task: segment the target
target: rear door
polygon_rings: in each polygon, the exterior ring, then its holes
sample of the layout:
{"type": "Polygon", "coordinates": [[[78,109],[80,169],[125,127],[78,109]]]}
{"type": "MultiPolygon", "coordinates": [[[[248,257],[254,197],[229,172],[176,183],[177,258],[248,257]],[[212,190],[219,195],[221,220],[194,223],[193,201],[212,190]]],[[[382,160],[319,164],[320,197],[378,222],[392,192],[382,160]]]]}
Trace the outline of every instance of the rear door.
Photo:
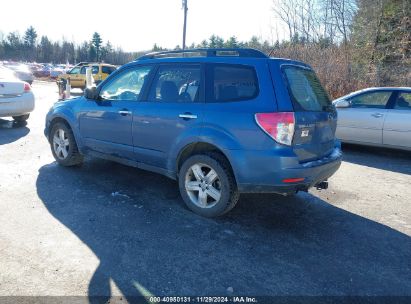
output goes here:
{"type": "Polygon", "coordinates": [[[387,106],[392,94],[392,91],[386,90],[374,91],[362,93],[349,98],[350,107],[346,108],[338,108],[338,116],[339,114],[338,122],[337,137],[344,141],[352,142],[376,144],[381,145],[383,142],[383,128],[384,122],[387,116],[387,106]]]}
{"type": "Polygon", "coordinates": [[[383,131],[383,144],[411,149],[411,92],[398,92],[396,95],[395,101],[392,108],[387,110],[387,116],[384,124],[383,131]]]}
{"type": "Polygon", "coordinates": [[[203,116],[202,79],[203,70],[201,64],[183,64],[176,63],[160,65],[154,77],[146,100],[139,103],[138,107],[133,114],[133,142],[135,149],[136,158],[145,164],[161,168],[167,168],[168,155],[173,148],[181,140],[190,136],[199,136],[201,131],[203,116]]]}
{"type": "Polygon", "coordinates": [[[293,142],[294,151],[299,158],[300,162],[304,162],[319,159],[330,154],[334,148],[335,144],[335,135],[337,120],[337,114],[327,94],[313,70],[305,66],[291,65],[283,65],[281,69],[282,71],[294,111],[295,119],[295,130],[293,142]]]}

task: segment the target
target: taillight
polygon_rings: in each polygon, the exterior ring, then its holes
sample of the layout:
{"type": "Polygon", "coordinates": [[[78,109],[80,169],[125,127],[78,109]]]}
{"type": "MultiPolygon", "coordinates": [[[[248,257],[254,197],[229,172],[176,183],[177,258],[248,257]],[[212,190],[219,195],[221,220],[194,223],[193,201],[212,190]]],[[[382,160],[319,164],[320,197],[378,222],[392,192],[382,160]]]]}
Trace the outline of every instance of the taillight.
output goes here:
{"type": "Polygon", "coordinates": [[[29,83],[24,83],[24,92],[28,92],[31,91],[31,87],[29,83]]]}
{"type": "Polygon", "coordinates": [[[255,114],[255,118],[258,125],[271,137],[278,143],[291,146],[294,134],[295,121],[294,112],[278,112],[276,113],[259,113],[255,114]]]}

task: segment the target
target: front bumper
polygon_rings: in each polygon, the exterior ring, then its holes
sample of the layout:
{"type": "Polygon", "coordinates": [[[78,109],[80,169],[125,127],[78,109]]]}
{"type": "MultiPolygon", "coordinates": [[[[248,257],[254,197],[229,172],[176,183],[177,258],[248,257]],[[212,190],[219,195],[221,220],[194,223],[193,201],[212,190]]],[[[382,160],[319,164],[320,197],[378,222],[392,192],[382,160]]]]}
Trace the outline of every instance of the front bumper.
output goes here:
{"type": "Polygon", "coordinates": [[[237,161],[231,162],[233,167],[239,191],[245,193],[265,193],[292,194],[298,191],[306,191],[332,176],[340,167],[342,159],[342,152],[339,142],[333,150],[331,154],[326,157],[315,161],[303,163],[299,163],[296,157],[292,152],[284,150],[278,156],[278,151],[249,151],[245,152],[237,151],[230,151],[230,159],[236,159],[237,161]],[[285,183],[284,179],[303,178],[303,181],[292,183],[285,183]]]}

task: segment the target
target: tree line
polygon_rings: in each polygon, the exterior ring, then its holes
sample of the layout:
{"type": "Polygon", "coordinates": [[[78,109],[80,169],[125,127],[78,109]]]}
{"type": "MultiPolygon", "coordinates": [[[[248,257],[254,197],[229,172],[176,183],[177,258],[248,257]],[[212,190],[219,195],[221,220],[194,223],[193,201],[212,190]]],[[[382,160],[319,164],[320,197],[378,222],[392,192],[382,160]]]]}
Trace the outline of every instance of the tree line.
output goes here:
{"type": "Polygon", "coordinates": [[[86,61],[100,61],[109,62],[113,64],[120,65],[135,59],[140,53],[124,52],[120,47],[114,48],[112,44],[108,41],[104,43],[99,33],[94,33],[89,41],[85,41],[79,45],[67,40],[59,41],[52,41],[45,35],[39,37],[34,27],[30,26],[25,32],[22,37],[19,32],[13,32],[9,33],[3,37],[0,36],[0,60],[8,60],[29,62],[50,63],[76,63],[86,61]]]}
{"type": "MultiPolygon", "coordinates": [[[[25,32],[22,38],[18,32],[10,32],[2,39],[0,38],[0,60],[8,60],[29,62],[50,63],[76,63],[84,61],[100,61],[107,62],[112,64],[121,65],[131,61],[145,53],[155,51],[166,51],[171,49],[164,48],[155,43],[150,50],[135,52],[125,52],[120,48],[114,48],[110,42],[103,43],[103,40],[100,34],[96,32],[92,35],[91,39],[80,44],[64,40],[60,42],[56,41],[52,41],[45,35],[39,38],[34,27],[30,26],[25,32]]],[[[270,49],[270,45],[268,41],[261,42],[255,35],[249,42],[240,42],[234,35],[225,41],[221,36],[213,35],[208,39],[203,41],[199,44],[192,44],[189,48],[237,48],[250,47],[268,50],[270,49]]],[[[171,50],[178,50],[182,47],[178,45],[171,50]]]]}
{"type": "MultiPolygon", "coordinates": [[[[192,44],[189,48],[235,48],[249,47],[261,50],[270,56],[290,58],[304,61],[313,67],[330,94],[334,98],[358,89],[370,86],[411,86],[411,1],[407,0],[272,0],[273,17],[285,28],[287,39],[280,41],[279,36],[280,26],[275,30],[276,40],[270,42],[255,36],[248,41],[239,41],[234,35],[226,40],[216,34],[197,44],[192,44]]],[[[0,38],[0,60],[32,61],[48,63],[74,63],[84,61],[102,61],[120,65],[135,59],[145,52],[168,50],[155,43],[151,50],[136,52],[125,52],[120,48],[114,48],[109,41],[104,42],[99,33],[94,33],[89,41],[78,44],[67,41],[58,42],[52,41],[46,36],[38,37],[36,30],[29,26],[22,38],[18,32],[12,32],[0,38]]],[[[179,45],[173,49],[180,49],[179,45]]]]}

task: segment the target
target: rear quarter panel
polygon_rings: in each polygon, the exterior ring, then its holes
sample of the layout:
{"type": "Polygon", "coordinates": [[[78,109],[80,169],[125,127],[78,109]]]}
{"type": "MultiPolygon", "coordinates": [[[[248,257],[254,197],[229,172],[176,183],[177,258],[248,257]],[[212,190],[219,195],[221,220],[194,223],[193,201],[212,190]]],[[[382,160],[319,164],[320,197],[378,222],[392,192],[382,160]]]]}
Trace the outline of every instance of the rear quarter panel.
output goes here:
{"type": "Polygon", "coordinates": [[[205,106],[204,125],[202,140],[213,144],[222,149],[231,149],[236,150],[240,149],[251,150],[259,150],[274,146],[274,141],[260,129],[255,120],[255,113],[273,112],[277,112],[277,103],[269,71],[268,60],[264,60],[243,60],[234,63],[255,67],[259,85],[259,94],[256,98],[249,100],[229,102],[206,102],[205,106]]]}

